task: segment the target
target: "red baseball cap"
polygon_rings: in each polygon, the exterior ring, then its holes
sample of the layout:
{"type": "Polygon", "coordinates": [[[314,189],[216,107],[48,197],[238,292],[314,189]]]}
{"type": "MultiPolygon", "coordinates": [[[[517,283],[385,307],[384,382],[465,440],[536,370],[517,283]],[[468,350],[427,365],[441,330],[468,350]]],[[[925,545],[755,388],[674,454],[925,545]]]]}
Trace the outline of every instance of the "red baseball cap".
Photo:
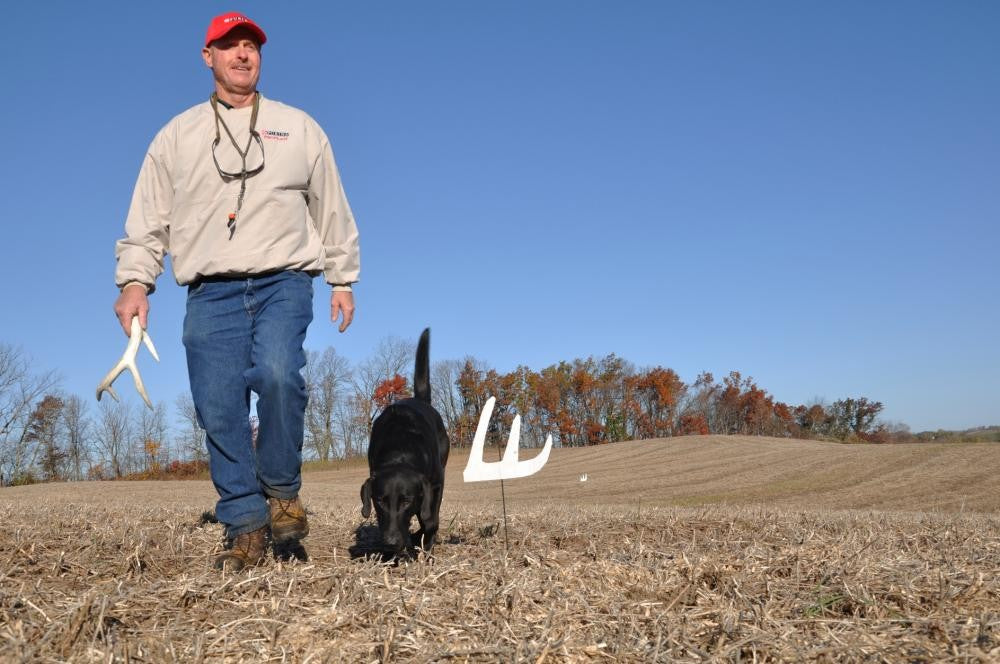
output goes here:
{"type": "Polygon", "coordinates": [[[231,12],[214,17],[211,21],[207,30],[205,45],[207,47],[212,42],[223,37],[236,27],[247,27],[258,39],[262,46],[267,40],[264,31],[254,22],[249,18],[243,14],[238,12],[231,12]]]}

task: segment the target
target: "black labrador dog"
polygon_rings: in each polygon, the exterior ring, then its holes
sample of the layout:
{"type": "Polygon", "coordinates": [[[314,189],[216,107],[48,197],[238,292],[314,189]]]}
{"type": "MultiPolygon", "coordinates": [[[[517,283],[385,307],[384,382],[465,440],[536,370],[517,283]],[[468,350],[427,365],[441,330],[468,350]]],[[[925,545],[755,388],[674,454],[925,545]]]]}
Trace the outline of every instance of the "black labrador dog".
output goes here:
{"type": "Polygon", "coordinates": [[[429,374],[429,329],[424,329],[417,347],[414,377],[414,397],[391,403],[374,421],[368,452],[370,476],[361,486],[362,516],[369,518],[373,502],[384,543],[399,553],[411,545],[409,527],[413,516],[417,516],[421,528],[414,536],[415,542],[429,552],[433,546],[439,525],[439,511],[443,492],[444,472],[449,452],[449,440],[441,415],[432,407],[429,374]]]}

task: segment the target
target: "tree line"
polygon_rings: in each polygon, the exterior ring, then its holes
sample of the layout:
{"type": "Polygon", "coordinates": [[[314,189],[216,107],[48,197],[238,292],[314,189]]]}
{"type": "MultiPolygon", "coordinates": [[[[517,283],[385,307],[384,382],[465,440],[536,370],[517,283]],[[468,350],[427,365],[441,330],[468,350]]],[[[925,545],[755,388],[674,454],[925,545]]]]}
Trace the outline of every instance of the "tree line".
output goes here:
{"type": "MultiPolygon", "coordinates": [[[[620,441],[686,435],[733,434],[880,442],[911,439],[908,427],[878,421],[884,404],[862,396],[793,406],[777,400],[751,378],[734,371],[717,381],[711,373],[703,373],[687,384],[672,369],[662,367],[640,368],[613,354],[605,357],[567,360],[536,371],[523,366],[502,374],[475,357],[438,361],[431,366],[432,396],[455,446],[470,446],[485,401],[493,395],[497,400],[487,439],[490,444],[505,444],[514,413],[522,415],[521,445],[538,446],[551,434],[557,446],[587,446],[620,441]]],[[[158,476],[206,464],[204,437],[189,392],[175,397],[171,421],[165,402],[154,403],[154,409],[106,399],[98,403],[62,391],[56,372],[35,372],[22,350],[0,342],[0,485],[59,480],[92,480],[158,476]]],[[[303,373],[309,397],[305,421],[304,457],[325,461],[365,454],[374,418],[387,404],[409,395],[415,343],[390,336],[381,341],[370,356],[354,365],[332,348],[309,352],[303,373]]]]}
{"type": "Polygon", "coordinates": [[[469,445],[485,401],[491,396],[498,398],[490,430],[495,442],[501,442],[515,413],[521,416],[522,443],[538,446],[551,434],[557,446],[584,446],[623,441],[687,435],[730,434],[806,438],[830,438],[845,441],[889,442],[909,433],[905,425],[890,425],[877,420],[884,404],[864,397],[840,399],[828,405],[820,402],[794,406],[778,401],[749,377],[734,371],[717,381],[709,371],[699,375],[692,384],[685,383],[674,370],[658,366],[642,369],[613,354],[603,357],[564,361],[537,371],[521,366],[506,374],[490,369],[473,359],[439,364],[435,370],[434,393],[454,443],[469,445]]]}

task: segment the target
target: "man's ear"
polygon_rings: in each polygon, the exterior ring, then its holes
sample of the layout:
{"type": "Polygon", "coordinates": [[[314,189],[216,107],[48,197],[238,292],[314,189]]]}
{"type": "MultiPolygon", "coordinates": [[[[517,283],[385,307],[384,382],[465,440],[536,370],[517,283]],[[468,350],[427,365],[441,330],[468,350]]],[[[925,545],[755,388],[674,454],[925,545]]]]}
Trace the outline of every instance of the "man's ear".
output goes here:
{"type": "Polygon", "coordinates": [[[362,516],[367,519],[371,513],[371,485],[372,479],[368,478],[363,484],[360,492],[362,503],[362,516]]]}
{"type": "Polygon", "coordinates": [[[423,478],[422,482],[423,488],[423,496],[420,517],[421,520],[425,525],[431,522],[433,516],[434,492],[433,488],[429,480],[423,478]]]}
{"type": "Polygon", "coordinates": [[[201,53],[205,64],[208,68],[212,68],[213,64],[211,52],[210,48],[206,46],[203,48],[201,53]]]}

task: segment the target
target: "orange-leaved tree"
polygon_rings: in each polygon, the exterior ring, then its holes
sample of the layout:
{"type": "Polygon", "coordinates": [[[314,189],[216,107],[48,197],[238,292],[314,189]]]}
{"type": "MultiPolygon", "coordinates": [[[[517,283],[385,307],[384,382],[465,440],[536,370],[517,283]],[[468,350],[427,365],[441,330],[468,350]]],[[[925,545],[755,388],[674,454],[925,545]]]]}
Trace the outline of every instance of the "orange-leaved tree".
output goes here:
{"type": "Polygon", "coordinates": [[[686,386],[672,369],[667,369],[657,366],[626,379],[630,399],[629,408],[634,419],[636,438],[653,438],[673,435],[680,401],[686,391],[686,386]]]}
{"type": "Polygon", "coordinates": [[[399,374],[395,374],[394,376],[383,381],[375,388],[373,395],[373,400],[379,410],[383,409],[395,401],[407,397],[407,382],[405,378],[399,374]]]}

